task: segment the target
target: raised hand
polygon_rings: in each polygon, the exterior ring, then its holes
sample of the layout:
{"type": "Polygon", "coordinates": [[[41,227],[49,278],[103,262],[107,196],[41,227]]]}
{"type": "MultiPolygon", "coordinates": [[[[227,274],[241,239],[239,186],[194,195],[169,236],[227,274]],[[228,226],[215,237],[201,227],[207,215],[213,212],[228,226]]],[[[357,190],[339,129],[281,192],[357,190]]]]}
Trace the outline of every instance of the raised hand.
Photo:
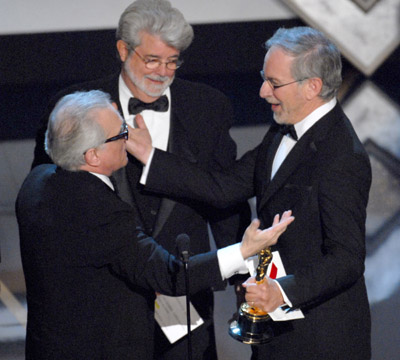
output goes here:
{"type": "Polygon", "coordinates": [[[129,126],[129,137],[126,143],[126,148],[129,153],[135,157],[145,165],[146,165],[152,150],[152,140],[149,132],[142,116],[139,113],[135,118],[135,123],[136,129],[129,126]]]}
{"type": "Polygon", "coordinates": [[[241,244],[241,250],[243,258],[247,258],[256,254],[262,250],[275,244],[281,234],[285,231],[287,227],[294,219],[291,210],[283,212],[281,219],[279,214],[275,215],[272,226],[268,228],[263,230],[259,229],[260,223],[259,219],[254,219],[248,227],[245,232],[241,244]]]}

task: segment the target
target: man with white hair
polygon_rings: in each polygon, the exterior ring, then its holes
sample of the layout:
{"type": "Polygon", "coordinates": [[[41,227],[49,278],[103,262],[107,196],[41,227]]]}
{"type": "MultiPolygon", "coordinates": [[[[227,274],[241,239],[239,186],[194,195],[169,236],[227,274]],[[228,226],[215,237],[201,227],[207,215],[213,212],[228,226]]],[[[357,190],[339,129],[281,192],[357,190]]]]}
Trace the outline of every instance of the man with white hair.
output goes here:
{"type": "MultiPolygon", "coordinates": [[[[17,198],[16,211],[20,235],[21,255],[27,290],[28,318],[26,344],[26,359],[101,360],[122,360],[126,359],[153,360],[154,301],[156,292],[171,295],[183,295],[185,291],[184,265],[145,233],[140,226],[140,219],[135,209],[120,199],[109,178],[116,171],[127,164],[126,141],[128,137],[128,128],[106,94],[98,90],[68,94],[59,101],[50,116],[46,139],[47,151],[54,163],[36,166],[24,181],[17,198]]],[[[280,235],[293,220],[290,211],[274,218],[272,227],[262,231],[258,229],[259,221],[253,221],[244,234],[242,242],[219,250],[190,257],[188,267],[191,280],[191,291],[195,292],[213,286],[221,286],[224,280],[238,271],[247,271],[244,259],[275,243],[280,235]]]]}

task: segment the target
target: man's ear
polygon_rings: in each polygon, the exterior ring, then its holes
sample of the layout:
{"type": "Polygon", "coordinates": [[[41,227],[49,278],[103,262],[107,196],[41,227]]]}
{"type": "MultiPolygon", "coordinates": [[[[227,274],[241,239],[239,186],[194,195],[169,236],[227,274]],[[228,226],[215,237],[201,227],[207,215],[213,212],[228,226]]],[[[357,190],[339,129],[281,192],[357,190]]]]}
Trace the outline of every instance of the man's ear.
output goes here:
{"type": "Polygon", "coordinates": [[[91,148],[85,152],[84,156],[86,164],[92,167],[99,167],[101,163],[101,160],[98,155],[97,152],[96,148],[91,148]]]}
{"type": "Polygon", "coordinates": [[[306,88],[306,96],[307,100],[311,100],[318,96],[321,92],[323,83],[321,79],[316,77],[317,78],[311,78],[307,80],[308,82],[306,88]]]}
{"type": "Polygon", "coordinates": [[[123,62],[125,62],[128,57],[129,53],[128,45],[122,40],[118,40],[116,46],[117,46],[118,54],[119,52],[120,60],[123,62]]]}

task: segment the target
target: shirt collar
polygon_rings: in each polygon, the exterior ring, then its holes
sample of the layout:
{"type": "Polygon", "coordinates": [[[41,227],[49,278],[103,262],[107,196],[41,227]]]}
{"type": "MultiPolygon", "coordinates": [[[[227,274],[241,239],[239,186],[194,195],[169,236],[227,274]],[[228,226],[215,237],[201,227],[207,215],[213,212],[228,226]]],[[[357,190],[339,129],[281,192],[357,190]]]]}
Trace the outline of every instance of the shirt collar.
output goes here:
{"type": "Polygon", "coordinates": [[[306,132],[309,129],[320,119],[334,108],[337,102],[336,98],[333,98],[328,102],[322,105],[316,109],[306,117],[302,120],[294,125],[298,139],[300,139],[306,132]]]}
{"type": "Polygon", "coordinates": [[[114,187],[109,177],[103,174],[96,173],[92,172],[89,172],[93,175],[97,177],[101,180],[107,185],[114,191],[115,191],[114,187]]]}

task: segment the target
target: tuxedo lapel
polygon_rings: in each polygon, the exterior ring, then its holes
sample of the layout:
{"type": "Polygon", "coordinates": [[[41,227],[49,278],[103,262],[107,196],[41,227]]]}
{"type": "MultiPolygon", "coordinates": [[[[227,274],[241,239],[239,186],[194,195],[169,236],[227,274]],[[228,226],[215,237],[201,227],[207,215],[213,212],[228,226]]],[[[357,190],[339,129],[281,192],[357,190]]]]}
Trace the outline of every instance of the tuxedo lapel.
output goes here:
{"type": "Polygon", "coordinates": [[[144,227],[147,231],[146,223],[144,221],[143,210],[140,205],[146,204],[138,189],[139,185],[139,181],[142,170],[142,164],[132,156],[133,155],[128,154],[128,163],[126,167],[120,169],[113,173],[113,178],[117,181],[118,185],[118,191],[120,198],[129,204],[133,207],[136,214],[136,218],[140,221],[140,225],[144,227]]]}
{"type": "MultiPolygon", "coordinates": [[[[268,180],[265,190],[259,200],[259,203],[257,209],[260,213],[262,208],[271,197],[273,195],[284,185],[289,177],[305,162],[309,162],[309,157],[313,155],[317,150],[311,133],[304,135],[295,145],[281,165],[272,180],[268,180]]],[[[276,152],[276,148],[274,152],[270,151],[268,158],[268,179],[270,179],[272,164],[276,152]]]]}
{"type": "Polygon", "coordinates": [[[177,203],[173,200],[167,198],[163,198],[161,201],[160,207],[158,213],[153,232],[152,234],[153,238],[157,238],[167,220],[176,204],[177,203]]]}
{"type": "Polygon", "coordinates": [[[274,136],[272,140],[271,145],[267,148],[265,164],[265,168],[262,174],[263,181],[261,182],[263,187],[262,188],[262,193],[264,193],[268,187],[270,183],[271,179],[271,175],[273,162],[275,155],[279,147],[283,135],[279,132],[277,132],[274,136]]]}
{"type": "Polygon", "coordinates": [[[197,162],[197,158],[190,145],[189,146],[190,139],[188,135],[190,132],[187,126],[184,121],[182,121],[181,117],[177,111],[172,111],[171,115],[170,134],[168,144],[168,152],[172,153],[177,154],[182,157],[191,162],[197,162]]]}
{"type": "MultiPolygon", "coordinates": [[[[297,142],[280,167],[271,181],[267,180],[267,184],[268,184],[258,199],[257,210],[260,212],[262,208],[271,197],[274,194],[283,186],[291,174],[292,174],[305,163],[310,163],[310,157],[314,156],[318,150],[318,146],[323,146],[324,140],[339,119],[344,116],[343,111],[338,103],[334,108],[312,126],[297,142]]],[[[272,155],[272,161],[269,157],[268,169],[268,173],[270,177],[273,158],[276,151],[274,151],[272,155]]],[[[267,151],[271,152],[268,147],[267,151]]]]}

